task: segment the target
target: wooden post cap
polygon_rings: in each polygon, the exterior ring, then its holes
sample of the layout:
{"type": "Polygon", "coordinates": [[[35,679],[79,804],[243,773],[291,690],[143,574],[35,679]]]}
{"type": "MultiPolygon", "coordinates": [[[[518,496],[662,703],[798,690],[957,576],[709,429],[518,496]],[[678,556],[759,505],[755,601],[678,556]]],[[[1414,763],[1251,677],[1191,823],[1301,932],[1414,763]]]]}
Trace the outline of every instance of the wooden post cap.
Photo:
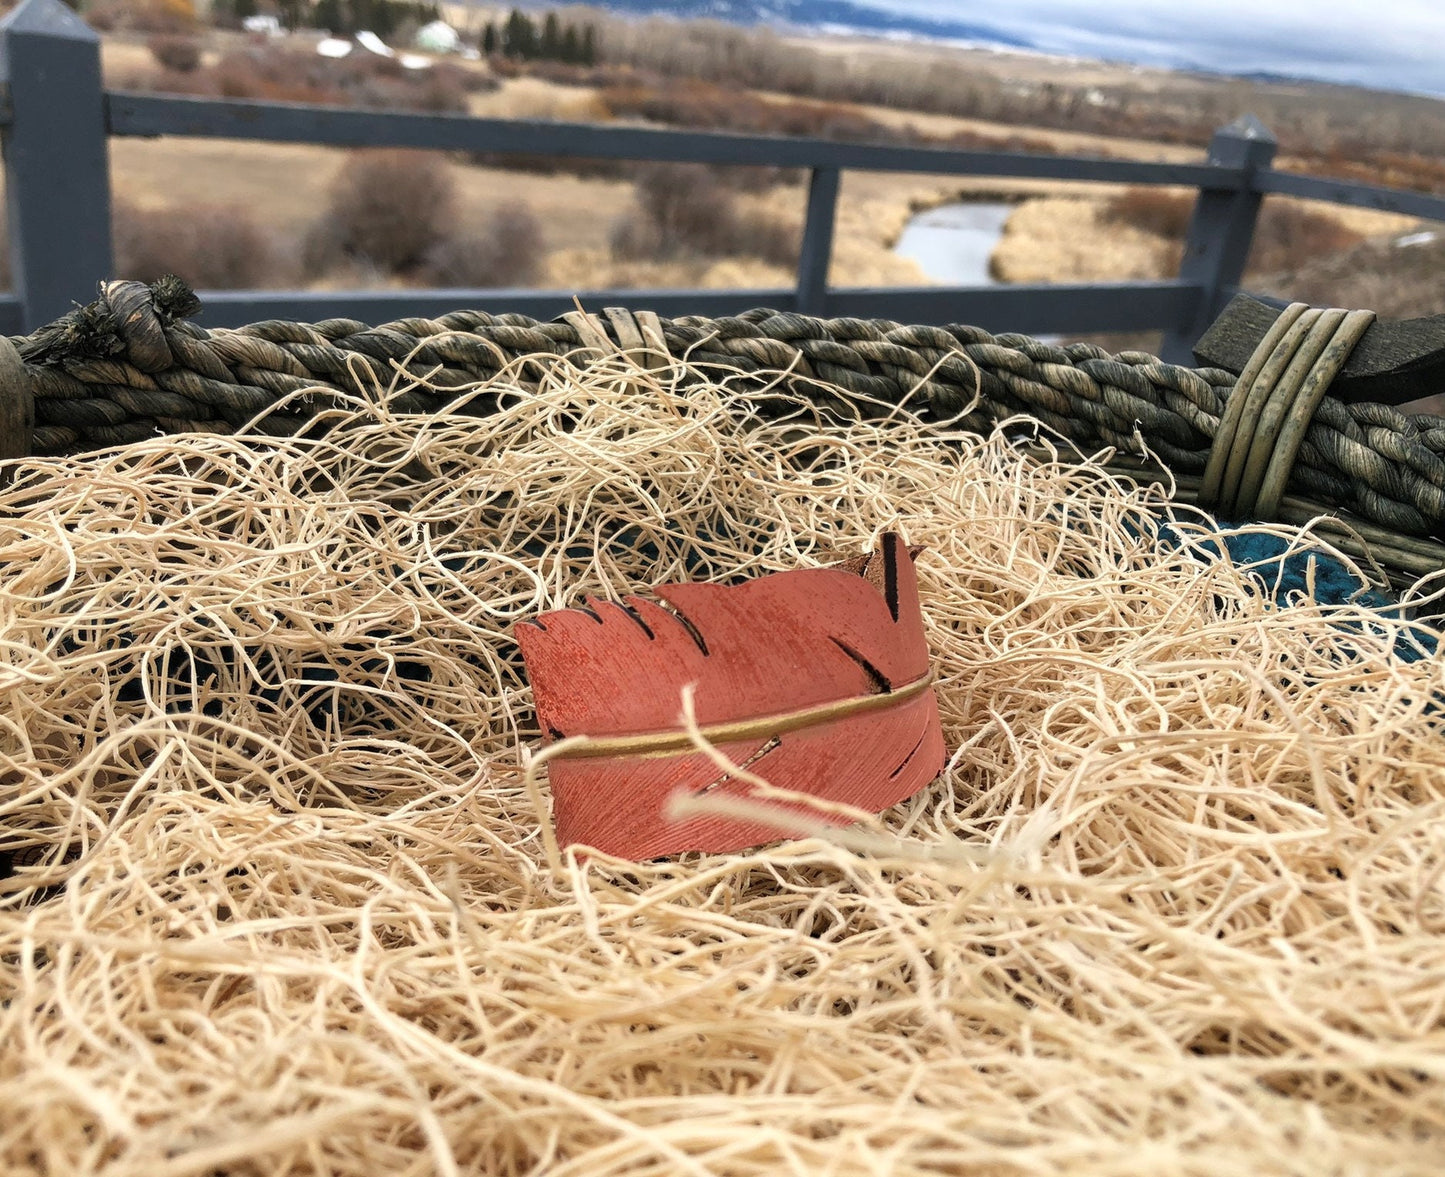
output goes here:
{"type": "MultiPolygon", "coordinates": [[[[1377,320],[1368,328],[1329,387],[1329,395],[1346,402],[1371,402],[1396,405],[1438,394],[1445,386],[1445,315],[1401,320],[1377,320]]],[[[1192,350],[1199,365],[1240,373],[1285,308],[1251,295],[1236,295],[1192,350]]]]}

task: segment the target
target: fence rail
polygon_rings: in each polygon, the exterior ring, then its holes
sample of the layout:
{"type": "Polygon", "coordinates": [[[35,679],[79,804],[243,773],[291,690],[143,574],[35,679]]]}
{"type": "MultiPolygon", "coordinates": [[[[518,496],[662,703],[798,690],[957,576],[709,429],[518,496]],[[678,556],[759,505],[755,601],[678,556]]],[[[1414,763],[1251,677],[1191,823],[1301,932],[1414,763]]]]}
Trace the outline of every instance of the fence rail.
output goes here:
{"type": "MultiPolygon", "coordinates": [[[[804,233],[794,288],[762,290],[603,290],[575,292],[586,306],[621,305],[669,314],[725,315],[760,305],[815,314],[929,323],[967,322],[995,331],[1058,333],[1164,329],[1164,358],[1187,362],[1191,346],[1239,286],[1263,195],[1275,193],[1394,211],[1445,222],[1445,198],[1274,171],[1275,137],[1249,116],[1215,132],[1203,164],[1182,164],[838,142],[832,140],[354,110],[291,104],[172,97],[103,90],[98,36],[59,0],[26,0],[0,23],[0,125],[14,294],[0,298],[0,332],[30,331],[65,312],[112,272],[108,138],[163,135],[353,146],[391,146],[471,152],[806,168],[810,172],[804,233]],[[1199,189],[1178,278],[1157,282],[989,287],[835,288],[826,282],[842,171],[848,170],[1187,186],[1199,189]]],[[[202,292],[209,326],[237,325],[266,318],[309,320],[342,316],[373,322],[464,307],[548,317],[572,308],[574,292],[454,289],[374,292],[202,292]]]]}

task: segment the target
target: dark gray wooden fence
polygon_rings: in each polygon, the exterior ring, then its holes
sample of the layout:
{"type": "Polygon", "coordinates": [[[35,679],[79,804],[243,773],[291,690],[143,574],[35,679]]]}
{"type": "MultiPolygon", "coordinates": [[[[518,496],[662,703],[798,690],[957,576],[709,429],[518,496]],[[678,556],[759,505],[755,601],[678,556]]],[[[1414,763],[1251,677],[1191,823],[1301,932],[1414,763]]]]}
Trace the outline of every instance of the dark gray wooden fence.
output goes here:
{"type": "Polygon", "coordinates": [[[86,298],[111,271],[108,137],[170,135],[355,146],[389,146],[492,153],[809,168],[806,224],[794,289],[551,292],[465,289],[369,292],[203,292],[206,324],[220,327],[275,317],[308,321],[342,315],[370,322],[470,308],[550,317],[572,308],[574,292],[589,309],[613,304],[677,314],[723,315],[754,307],[920,323],[968,322],[995,331],[1070,333],[1163,328],[1165,357],[1187,362],[1190,347],[1239,285],[1263,194],[1279,193],[1445,220],[1445,198],[1273,171],[1276,141],[1258,121],[1249,116],[1216,132],[1204,163],[1180,164],[846,143],[824,140],[352,110],[287,104],[208,100],[107,91],[101,85],[98,37],[60,0],[26,0],[0,23],[0,138],[3,142],[13,295],[0,296],[0,332],[32,331],[86,298]],[[1166,281],[1084,285],[1030,285],[978,288],[833,288],[826,283],[841,173],[844,169],[1196,187],[1199,191],[1179,276],[1166,281]]]}

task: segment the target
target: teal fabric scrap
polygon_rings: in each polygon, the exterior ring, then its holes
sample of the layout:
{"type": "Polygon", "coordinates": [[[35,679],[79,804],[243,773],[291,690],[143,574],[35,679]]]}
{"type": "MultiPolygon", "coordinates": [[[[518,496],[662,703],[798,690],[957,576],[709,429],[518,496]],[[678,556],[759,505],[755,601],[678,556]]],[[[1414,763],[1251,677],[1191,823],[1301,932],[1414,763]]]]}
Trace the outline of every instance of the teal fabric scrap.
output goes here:
{"type": "Polygon", "coordinates": [[[1170,547],[1188,547],[1219,560],[1226,551],[1232,563],[1243,570],[1276,605],[1286,607],[1312,599],[1324,605],[1356,605],[1374,610],[1384,619],[1411,622],[1395,643],[1395,653],[1402,661],[1411,662],[1435,655],[1441,635],[1437,629],[1419,619],[1393,595],[1370,584],[1345,562],[1321,548],[1299,544],[1281,536],[1251,529],[1232,530],[1224,523],[1214,538],[1191,532],[1187,537],[1168,524],[1160,527],[1159,540],[1170,547]]]}

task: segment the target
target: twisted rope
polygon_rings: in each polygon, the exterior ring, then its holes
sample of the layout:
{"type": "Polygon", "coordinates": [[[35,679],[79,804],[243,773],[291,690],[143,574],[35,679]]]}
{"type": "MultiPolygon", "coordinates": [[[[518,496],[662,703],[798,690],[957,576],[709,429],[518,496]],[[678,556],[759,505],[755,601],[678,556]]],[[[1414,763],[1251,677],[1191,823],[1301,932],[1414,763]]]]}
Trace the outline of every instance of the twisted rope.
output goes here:
{"type": "MultiPolygon", "coordinates": [[[[432,388],[407,392],[394,403],[399,411],[436,412],[452,399],[448,392],[485,380],[521,356],[644,346],[731,372],[792,371],[782,391],[866,416],[908,398],[921,416],[984,431],[1016,414],[1027,414],[1087,452],[1108,446],[1128,455],[1154,454],[1177,475],[1202,475],[1237,378],[1226,370],[1176,367],[1140,351],[1111,354],[1087,343],[1057,346],[1016,334],[993,335],[971,326],[909,326],[876,319],[822,319],[764,309],[718,318],[687,316],[672,319],[618,310],[541,322],[522,315],[459,311],[435,319],[409,318],[373,327],[346,318],[309,324],[269,320],[241,328],[208,330],[187,320],[200,306],[184,284],[169,280],[149,286],[131,282],[107,282],[96,302],[13,344],[24,364],[35,412],[31,452],[54,454],[121,443],[164,432],[233,430],[291,393],[314,388],[357,392],[391,383],[398,370],[426,378],[432,388]],[[838,406],[838,389],[857,400],[838,406]]],[[[1305,430],[1286,483],[1287,493],[1355,513],[1396,535],[1445,537],[1445,419],[1369,404],[1347,405],[1326,395],[1305,430]]],[[[294,433],[322,406],[295,398],[259,419],[260,429],[279,436],[294,433]]]]}

